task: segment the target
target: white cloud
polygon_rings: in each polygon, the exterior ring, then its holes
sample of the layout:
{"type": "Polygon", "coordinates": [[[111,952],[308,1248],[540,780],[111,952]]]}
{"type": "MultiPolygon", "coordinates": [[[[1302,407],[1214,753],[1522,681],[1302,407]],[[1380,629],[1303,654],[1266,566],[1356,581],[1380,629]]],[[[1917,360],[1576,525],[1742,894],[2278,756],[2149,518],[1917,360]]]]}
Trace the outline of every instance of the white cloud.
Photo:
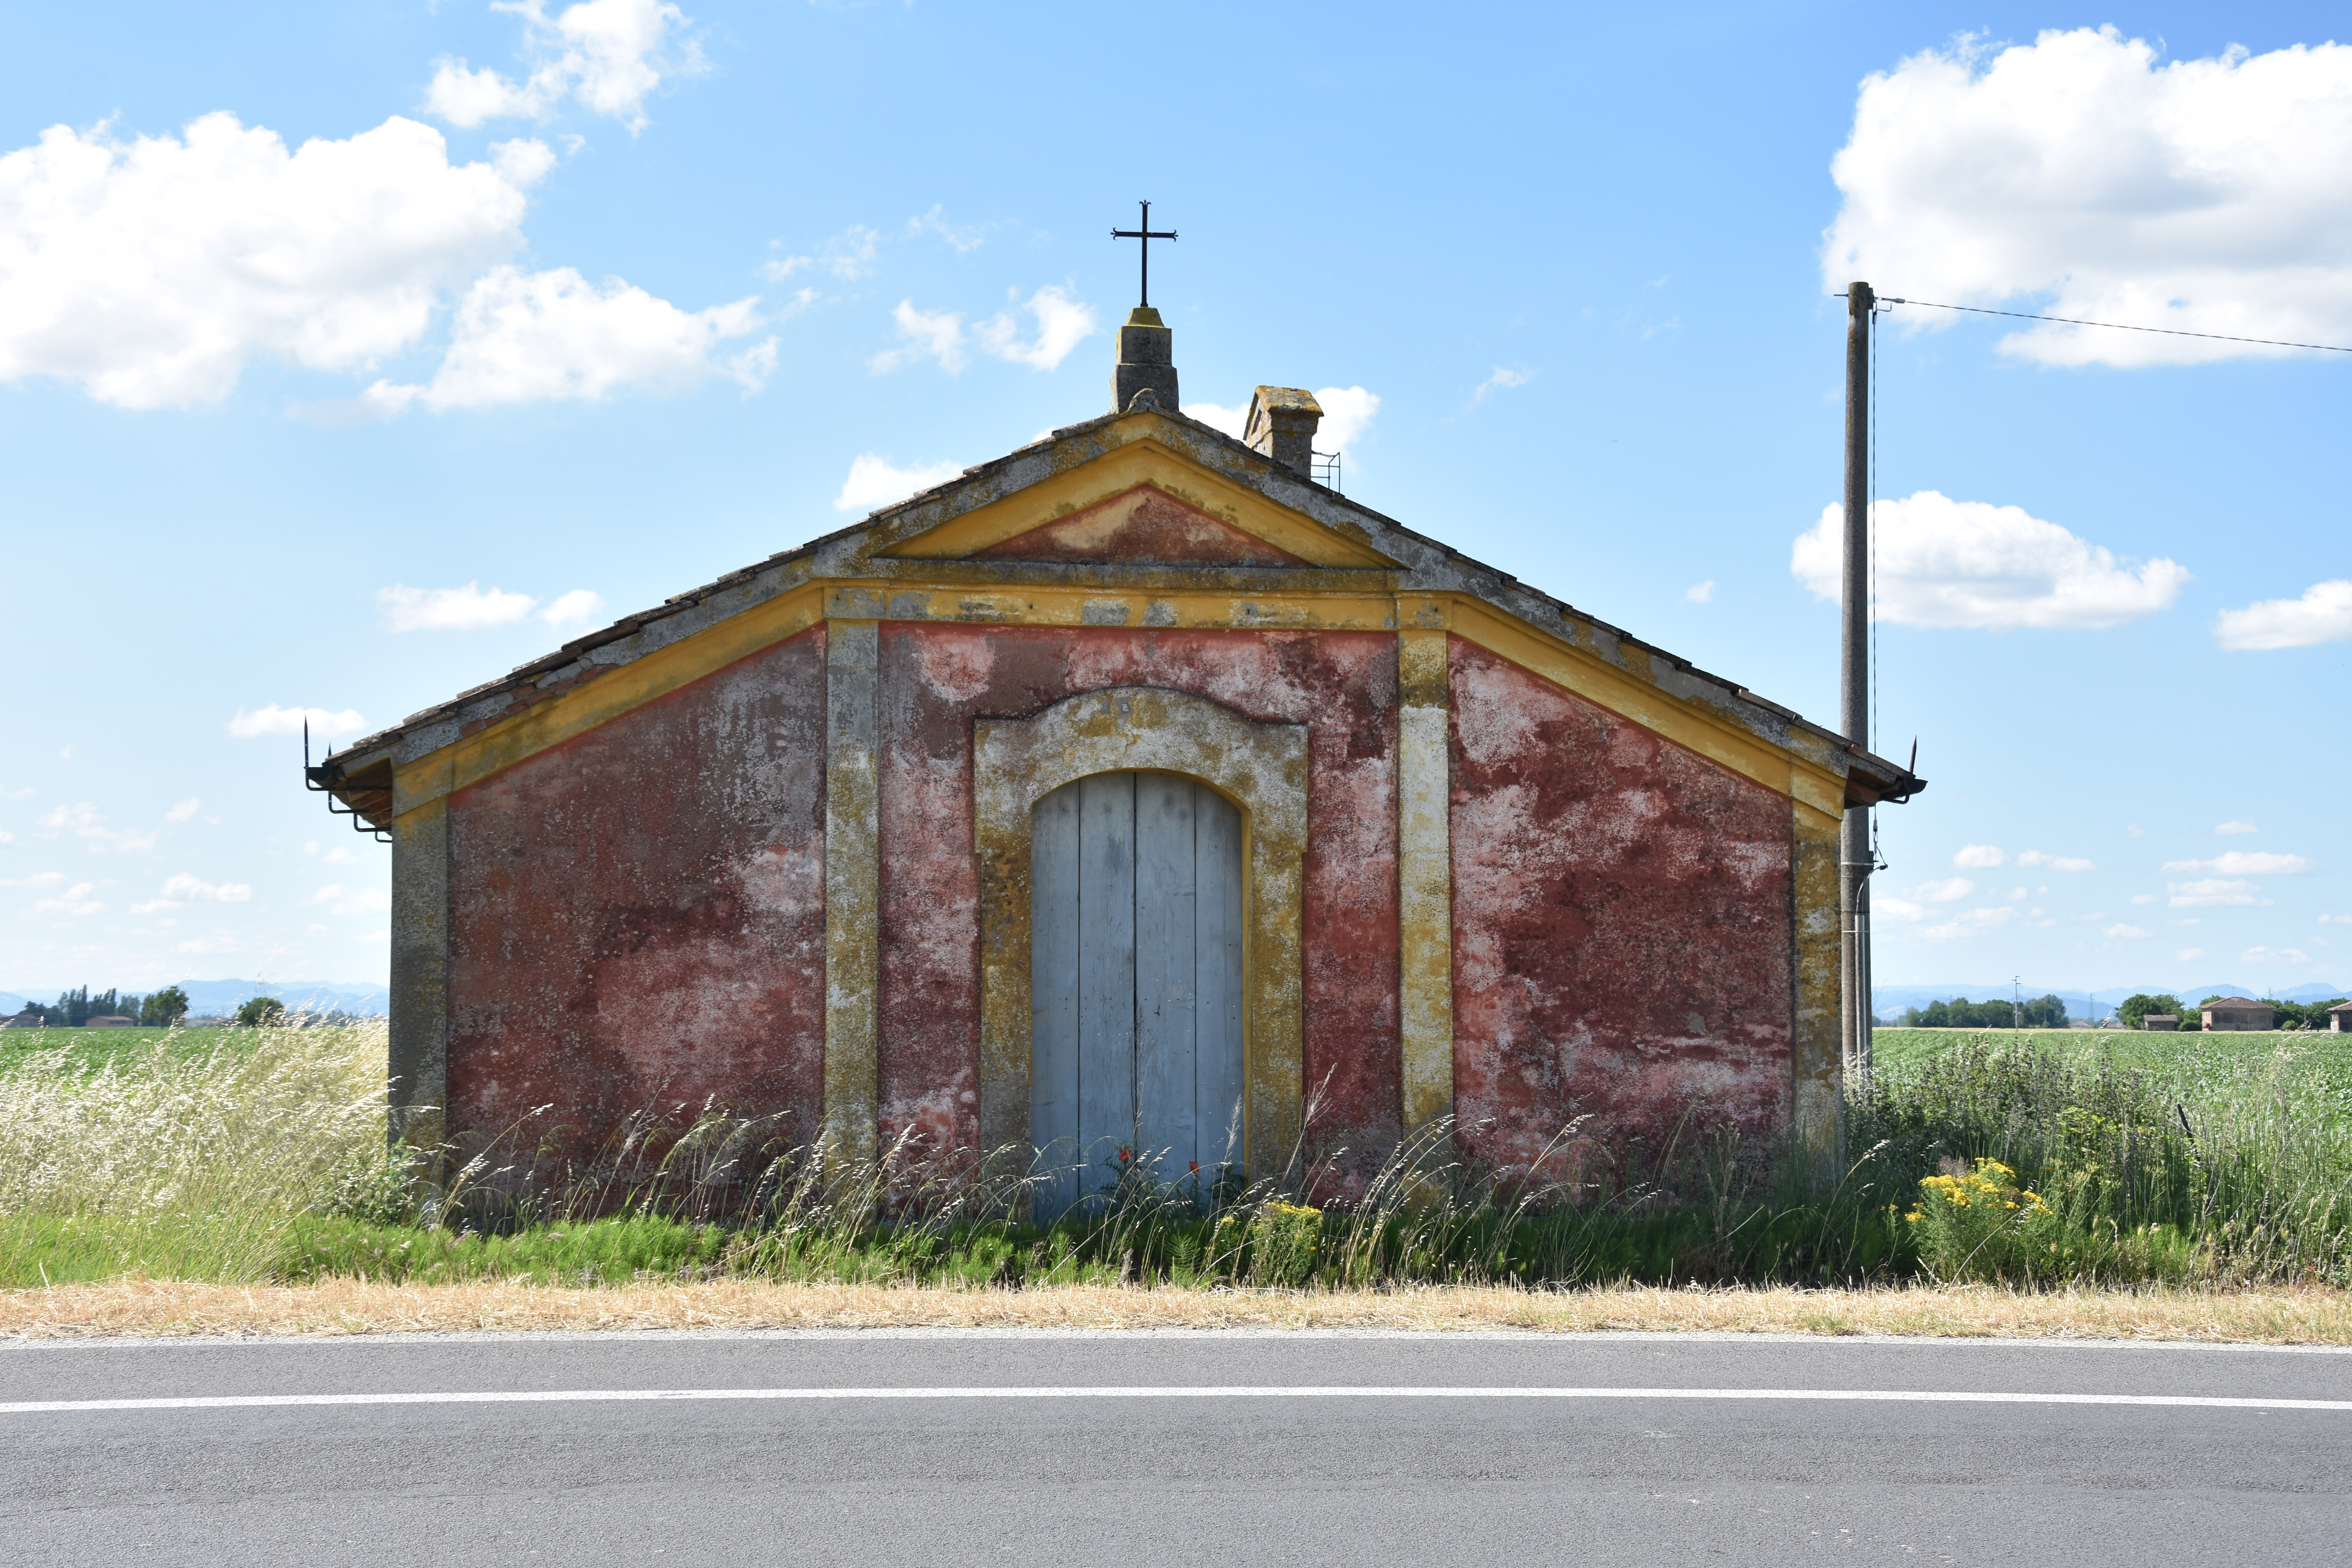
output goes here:
{"type": "Polygon", "coordinates": [[[2300,598],[2262,601],[2242,608],[2221,612],[2212,627],[2221,647],[2232,650],[2271,650],[2308,646],[2352,638],[2352,580],[2337,579],[2313,584],[2300,598]]]}
{"type": "Polygon", "coordinates": [[[1210,403],[1181,405],[1181,412],[1187,416],[1207,425],[1237,440],[1242,439],[1246,426],[1247,407],[1229,407],[1210,403]]]}
{"type": "Polygon", "coordinates": [[[164,815],[165,821],[174,823],[180,823],[192,820],[200,809],[201,803],[198,797],[191,797],[178,803],[167,810],[164,815]]]}
{"type": "Polygon", "coordinates": [[[2164,863],[2163,869],[2168,872],[2207,871],[2229,877],[2263,874],[2297,875],[2311,870],[2310,861],[2299,855],[2242,851],[2229,851],[2207,859],[2184,859],[2164,863]]]}
{"type": "Polygon", "coordinates": [[[2201,958],[2205,952],[2200,948],[2191,947],[2179,950],[2176,954],[2176,962],[2188,962],[2201,958]]]}
{"type": "Polygon", "coordinates": [[[1716,584],[1715,580],[1709,579],[1696,584],[1685,591],[1684,601],[1689,603],[1706,604],[1712,601],[1716,584]]]}
{"type": "Polygon", "coordinates": [[[0,879],[0,886],[13,886],[37,889],[55,888],[65,886],[68,879],[64,874],[53,871],[37,873],[23,879],[0,879]]]}
{"type": "Polygon", "coordinates": [[[1966,846],[1953,856],[1953,863],[1956,867],[1973,869],[1987,869],[2000,867],[2008,862],[2008,855],[1999,847],[1988,845],[1971,844],[1966,846]]]}
{"type": "Polygon", "coordinates": [[[2012,907],[1996,906],[1969,910],[1943,925],[1929,928],[1924,934],[1930,940],[1939,942],[1955,941],[1999,930],[2020,912],[2012,907]]]}
{"type": "Polygon", "coordinates": [[[123,407],[184,406],[223,399],[257,354],[321,371],[358,368],[414,344],[425,331],[444,290],[517,249],[527,203],[527,160],[452,165],[440,132],[401,117],[344,140],[312,139],[289,153],[278,134],[221,111],[192,121],[183,134],[116,140],[103,124],[86,132],[53,126],[33,145],[0,159],[0,381],[46,375],[75,384],[98,401],[123,407]]]}
{"type": "Polygon", "coordinates": [[[436,61],[435,73],[427,89],[425,111],[460,128],[470,129],[494,119],[546,117],[560,100],[564,83],[553,73],[543,73],[540,79],[512,82],[493,68],[469,68],[463,58],[444,58],[436,61]]]}
{"type": "Polygon", "coordinates": [[[2150,933],[2142,928],[2124,923],[2119,923],[2104,928],[2103,934],[2113,939],[2138,939],[2147,937],[2150,933]]]}
{"type": "Polygon", "coordinates": [[[1538,374],[1537,370],[1499,365],[1495,367],[1490,376],[1475,388],[1471,397],[1471,405],[1475,407],[1482,404],[1494,392],[1521,387],[1532,382],[1538,374]]]}
{"type": "Polygon", "coordinates": [[[2325,924],[2332,923],[2352,925],[2352,915],[2333,915],[2323,913],[2317,917],[2318,923],[2325,924]]]}
{"type": "Polygon", "coordinates": [[[322,886],[308,901],[313,904],[327,906],[331,913],[339,915],[384,911],[390,909],[389,893],[379,888],[348,889],[338,883],[322,886]]]}
{"type": "Polygon", "coordinates": [[[1915,923],[1924,918],[1927,911],[1921,905],[1905,899],[1874,895],[1872,901],[1872,911],[1874,916],[1887,917],[1915,923]]]}
{"type": "Polygon", "coordinates": [[[2239,836],[2255,834],[2258,830],[2256,824],[2247,820],[2233,820],[2216,825],[2212,831],[2217,836],[2239,836]]]}
{"type": "Polygon", "coordinates": [[[1003,312],[974,327],[974,337],[986,351],[1001,358],[1047,371],[1056,368],[1075,347],[1097,331],[1096,314],[1090,306],[1070,299],[1061,287],[1049,285],[1039,289],[1020,309],[1035,319],[1037,331],[1034,342],[1021,342],[1019,325],[1011,312],[1003,312]]]}
{"type": "Polygon", "coordinates": [[[107,820],[89,801],[54,808],[39,819],[39,826],[52,834],[64,833],[82,840],[90,852],[142,853],[155,847],[157,834],[116,830],[104,826],[107,820]]]}
{"type": "Polygon", "coordinates": [[[473,630],[506,626],[524,617],[539,601],[530,595],[503,591],[494,586],[486,592],[475,581],[461,587],[422,589],[395,584],[378,590],[377,597],[388,630],[397,633],[423,630],[473,630]]]}
{"type": "Polygon", "coordinates": [[[604,608],[604,601],[598,594],[587,589],[575,589],[561,595],[541,611],[541,618],[550,625],[558,626],[572,623],[588,621],[597,616],[604,608]]]}
{"type": "Polygon", "coordinates": [[[216,930],[207,935],[184,941],[178,944],[179,952],[191,954],[225,954],[238,952],[239,944],[235,935],[227,931],[216,930]]]}
{"type": "Polygon", "coordinates": [[[1956,902],[1976,891],[1976,884],[1968,878],[1952,878],[1929,881],[1906,890],[1909,897],[1927,902],[1956,902]]]}
{"type": "MultiPolygon", "coordinates": [[[[2191,574],[2163,557],[2136,565],[2017,507],[1955,500],[1928,489],[1905,499],[1879,500],[1872,506],[1877,587],[1874,619],[1888,624],[2001,630],[2021,627],[2098,629],[2118,626],[2170,606],[2191,574]]],[[[1832,503],[1792,547],[1791,573],[1819,597],[1835,602],[1841,591],[1843,506],[1832,503]]]]}
{"type": "Polygon", "coordinates": [[[250,901],[252,890],[249,885],[234,883],[209,883],[188,873],[179,873],[168,879],[163,886],[157,899],[131,906],[131,913],[143,915],[181,908],[192,902],[238,903],[250,901]]]}
{"type": "Polygon", "coordinates": [[[82,882],[74,885],[58,897],[37,900],[33,907],[36,913],[64,916],[68,921],[102,912],[107,907],[104,903],[92,899],[93,883],[82,882]]]}
{"type": "Polygon", "coordinates": [[[1381,398],[1359,385],[1346,387],[1328,386],[1317,390],[1314,396],[1324,412],[1314,440],[1318,450],[1325,452],[1347,452],[1367,431],[1381,407],[1381,398]]]}
{"type": "Polygon", "coordinates": [[[2036,849],[2029,849],[2017,856],[2017,863],[2022,866],[2045,866],[2061,872],[2078,873],[2092,871],[2096,868],[2095,863],[2086,858],[2057,856],[2036,849]]]}
{"type": "Polygon", "coordinates": [[[475,279],[457,306],[450,348],[429,385],[419,386],[377,382],[361,398],[383,416],[418,401],[436,411],[548,400],[595,400],[622,386],[679,392],[722,372],[755,392],[775,367],[776,353],[772,337],[719,363],[712,356],[720,344],[766,326],[754,296],[690,313],[617,278],[598,288],[571,267],[532,272],[504,265],[475,279]]]}
{"type": "Polygon", "coordinates": [[[854,460],[843,488],[833,504],[838,511],[868,511],[903,500],[911,495],[951,479],[961,473],[961,467],[951,462],[900,468],[877,454],[866,453],[854,460]]]}
{"type": "Polygon", "coordinates": [[[567,95],[593,111],[620,120],[635,134],[647,122],[642,103],[666,77],[691,76],[707,68],[697,45],[689,40],[675,55],[664,51],[671,31],[689,22],[677,6],[659,0],[583,0],[549,18],[543,0],[518,0],[492,6],[526,21],[526,51],[538,64],[522,82],[510,81],[493,69],[470,70],[463,59],[440,59],[427,93],[426,110],[456,125],[469,128],[495,118],[546,118],[567,95]]]}
{"type": "Polygon", "coordinates": [[[2146,830],[2140,826],[2135,823],[2126,826],[2126,837],[2145,837],[2146,830]]]}
{"type": "Polygon", "coordinates": [[[868,363],[875,373],[885,373],[927,357],[935,359],[950,374],[959,374],[968,362],[965,352],[966,339],[960,312],[924,312],[913,307],[910,300],[902,300],[892,313],[901,341],[901,347],[875,355],[868,363]]]}
{"type": "MultiPolygon", "coordinates": [[[[2184,331],[2309,342],[2352,341],[2352,47],[2331,45],[2159,63],[2160,45],[2090,29],[2042,32],[2032,45],[1988,49],[1973,39],[1914,56],[1863,82],[1851,138],[1831,166],[1845,200],[1823,247],[1823,278],[1832,289],[1855,278],[1880,279],[1906,297],[2184,331]]],[[[2276,348],[2042,323],[2002,339],[2002,352],[2047,363],[2132,366],[2287,353],[2276,348]]],[[[1914,311],[1929,328],[1949,325],[1950,312],[1914,311]]]]}
{"type": "Polygon", "coordinates": [[[2255,946],[2246,950],[2242,956],[2244,962],[2258,963],[2279,962],[2300,963],[2310,962],[2308,955],[2299,949],[2289,947],[2274,951],[2265,946],[2255,946]]]}
{"type": "Polygon", "coordinates": [[[359,733],[366,728],[365,721],[356,710],[331,710],[317,708],[287,708],[272,703],[250,711],[241,707],[226,726],[228,732],[236,738],[255,738],[267,735],[290,735],[302,733],[306,721],[312,734],[324,739],[359,733]]]}
{"type": "Polygon", "coordinates": [[[930,233],[942,239],[960,254],[967,254],[982,246],[988,231],[993,225],[957,225],[945,218],[942,205],[936,204],[929,212],[910,218],[906,226],[906,233],[909,238],[930,233]]]}
{"type": "Polygon", "coordinates": [[[861,226],[851,226],[844,234],[832,239],[816,255],[792,255],[772,258],[762,267],[762,274],[773,281],[785,281],[803,270],[821,270],[842,281],[856,281],[872,273],[877,268],[877,254],[881,237],[877,230],[861,226]]]}
{"type": "Polygon", "coordinates": [[[2245,879],[2215,878],[2168,884],[2170,906],[2176,908],[2269,905],[2273,900],[2260,896],[2260,889],[2245,879]]]}
{"type": "Polygon", "coordinates": [[[2132,896],[2130,901],[2135,905],[2152,905],[2161,901],[2158,895],[2151,894],[2138,894],[2132,896]]]}

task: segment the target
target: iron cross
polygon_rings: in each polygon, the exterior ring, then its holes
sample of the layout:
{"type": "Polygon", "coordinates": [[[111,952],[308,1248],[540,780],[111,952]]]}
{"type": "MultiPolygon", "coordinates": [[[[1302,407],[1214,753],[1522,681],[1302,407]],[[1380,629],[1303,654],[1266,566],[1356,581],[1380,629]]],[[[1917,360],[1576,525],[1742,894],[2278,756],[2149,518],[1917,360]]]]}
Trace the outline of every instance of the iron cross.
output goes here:
{"type": "Polygon", "coordinates": [[[1112,230],[1113,237],[1134,237],[1141,241],[1141,277],[1139,307],[1148,307],[1149,278],[1148,250],[1150,239],[1160,238],[1172,241],[1179,237],[1174,231],[1151,231],[1149,226],[1150,201],[1143,201],[1139,203],[1142,215],[1139,229],[1134,231],[1112,230]]]}

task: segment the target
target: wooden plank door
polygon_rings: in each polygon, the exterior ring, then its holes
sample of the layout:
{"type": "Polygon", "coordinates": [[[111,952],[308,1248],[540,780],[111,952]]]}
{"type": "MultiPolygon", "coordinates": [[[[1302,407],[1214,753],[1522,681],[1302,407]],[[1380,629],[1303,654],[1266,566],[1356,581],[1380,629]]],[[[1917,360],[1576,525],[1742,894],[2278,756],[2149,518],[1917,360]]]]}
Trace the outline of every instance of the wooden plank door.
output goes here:
{"type": "Polygon", "coordinates": [[[1155,1161],[1160,1180],[1187,1184],[1196,1164],[1212,1181],[1219,1166],[1241,1162],[1243,883],[1241,817],[1234,805],[1204,786],[1176,775],[1120,773],[1082,778],[1040,801],[1032,818],[1032,1136],[1055,1179],[1033,1197],[1033,1212],[1045,1218],[1118,1183],[1123,1150],[1135,1161],[1155,1161]]]}

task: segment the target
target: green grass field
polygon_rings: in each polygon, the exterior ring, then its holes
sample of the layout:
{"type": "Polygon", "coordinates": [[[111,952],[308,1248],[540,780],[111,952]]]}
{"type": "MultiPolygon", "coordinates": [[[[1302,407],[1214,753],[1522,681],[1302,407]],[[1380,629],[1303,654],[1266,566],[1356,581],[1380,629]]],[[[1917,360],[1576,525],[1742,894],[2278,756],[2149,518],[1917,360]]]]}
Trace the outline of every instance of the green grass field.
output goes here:
{"type": "Polygon", "coordinates": [[[2301,1072],[2315,1072],[2341,1082],[2352,1082],[2352,1035],[2321,1031],[2188,1033],[2113,1030],[1997,1030],[1880,1027],[1873,1031],[1874,1060],[1896,1069],[1955,1049],[1973,1038],[2004,1046],[2014,1043],[2055,1055],[2073,1065],[2094,1066],[2104,1062],[2169,1080],[2207,1081],[2217,1076],[2234,1077],[2253,1067],[2266,1071],[2283,1057],[2301,1072]]]}
{"type": "Polygon", "coordinates": [[[30,1056],[63,1049],[93,1067],[113,1060],[136,1058],[170,1036],[175,1053],[187,1054],[209,1050],[215,1043],[251,1044],[257,1032],[228,1027],[184,1028],[175,1031],[159,1027],[131,1027],[104,1028],[11,1028],[0,1031],[0,1072],[30,1056]]]}

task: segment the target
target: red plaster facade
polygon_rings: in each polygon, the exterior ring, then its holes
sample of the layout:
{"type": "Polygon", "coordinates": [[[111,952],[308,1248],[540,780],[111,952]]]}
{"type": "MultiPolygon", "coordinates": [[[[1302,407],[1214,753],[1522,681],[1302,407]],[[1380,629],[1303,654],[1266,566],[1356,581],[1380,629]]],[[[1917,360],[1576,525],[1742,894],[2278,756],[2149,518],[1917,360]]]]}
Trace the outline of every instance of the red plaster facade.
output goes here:
{"type": "Polygon", "coordinates": [[[1577,1116],[1591,1141],[1621,1149],[1635,1139],[1662,1152],[1687,1111],[1691,1134],[1727,1127],[1762,1137],[1784,1126],[1790,1108],[1793,996],[1790,810],[1785,799],[1457,637],[1450,645],[1456,1110],[1466,1151],[1497,1168],[1527,1168],[1577,1116]]]}
{"type": "Polygon", "coordinates": [[[494,1135],[539,1106],[553,1104],[565,1153],[592,1154],[627,1114],[651,1107],[698,1109],[707,1100],[744,1113],[786,1113],[801,1137],[811,1133],[824,1083],[824,628],[820,626],[509,767],[449,797],[450,947],[449,1126],[468,1141],[494,1135]]]}
{"type": "MultiPolygon", "coordinates": [[[[451,797],[451,1126],[480,1138],[543,1104],[560,1105],[572,1153],[592,1152],[628,1112],[654,1104],[785,1114],[798,1136],[814,1133],[824,1083],[824,631],[821,626],[491,776],[451,797]]],[[[1785,799],[1457,638],[1450,652],[1455,1103],[1465,1152],[1500,1168],[1527,1167],[1579,1115],[1591,1139],[1664,1145],[1687,1111],[1763,1136],[1788,1117],[1792,997],[1789,812],[1785,799]]],[[[880,628],[877,737],[880,826],[878,1065],[880,1140],[911,1133],[934,1149],[975,1149],[979,1140],[980,896],[972,811],[972,721],[1021,716],[1085,690],[1135,684],[1196,693],[1255,719],[1309,726],[1308,849],[1302,912],[1305,1073],[1314,1144],[1376,1157],[1400,1132],[1397,640],[1386,633],[1083,629],[887,623],[880,628]]]]}

